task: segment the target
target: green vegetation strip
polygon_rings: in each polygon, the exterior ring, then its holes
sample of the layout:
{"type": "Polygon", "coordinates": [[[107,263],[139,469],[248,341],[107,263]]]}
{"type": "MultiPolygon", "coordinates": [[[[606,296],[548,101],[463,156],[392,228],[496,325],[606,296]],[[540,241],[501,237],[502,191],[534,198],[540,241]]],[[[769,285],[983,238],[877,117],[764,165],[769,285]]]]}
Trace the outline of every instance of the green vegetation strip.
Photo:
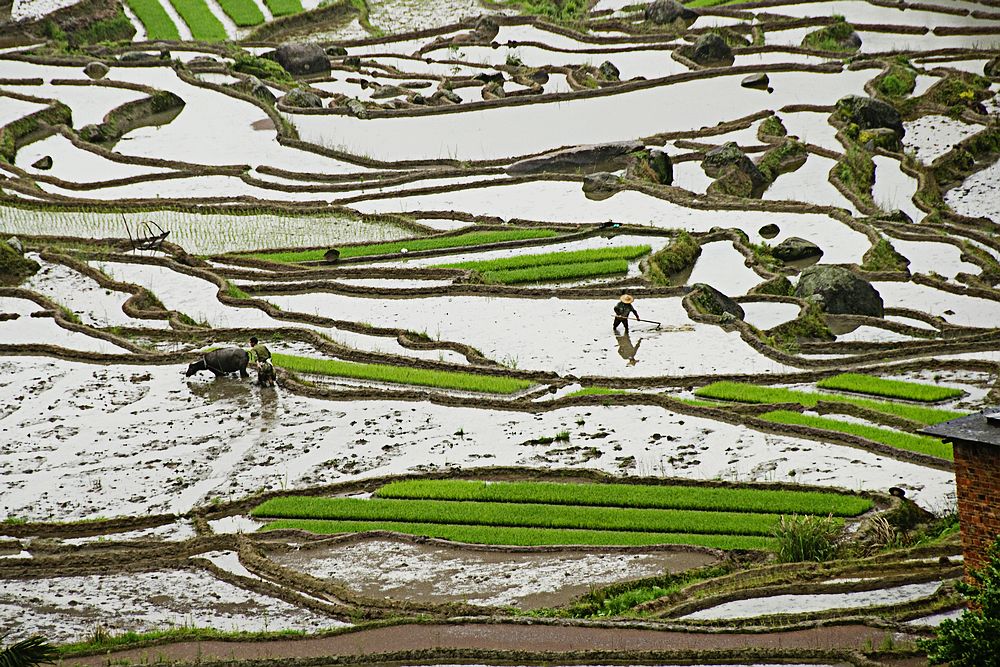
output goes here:
{"type": "Polygon", "coordinates": [[[720,381],[698,389],[693,393],[703,398],[760,404],[781,403],[797,403],[807,408],[814,408],[819,401],[846,403],[911,420],[923,424],[933,424],[966,415],[966,413],[936,408],[825,393],[811,392],[725,381],[720,381]]]}
{"type": "Polygon", "coordinates": [[[959,397],[963,395],[962,391],[958,389],[905,381],[891,380],[860,374],[844,373],[818,382],[817,386],[821,388],[848,391],[884,397],[926,402],[934,402],[959,397]]]}
{"type": "Polygon", "coordinates": [[[906,433],[863,424],[848,422],[822,417],[802,414],[797,412],[779,410],[763,414],[760,418],[776,423],[800,425],[858,436],[899,449],[915,452],[953,461],[952,446],[934,438],[906,433]]]}
{"type": "MultiPolygon", "coordinates": [[[[453,236],[424,238],[364,245],[340,247],[340,258],[348,258],[398,253],[404,250],[411,252],[461,247],[503,242],[555,237],[559,232],[546,229],[522,229],[498,231],[478,231],[453,236]]],[[[307,250],[290,252],[254,253],[250,257],[276,262],[289,263],[323,260],[326,250],[307,250]]]]}
{"type": "Polygon", "coordinates": [[[204,0],[169,0],[191,30],[194,39],[205,41],[225,41],[228,37],[222,24],[216,16],[210,10],[204,0]]]}
{"type": "Polygon", "coordinates": [[[441,500],[332,498],[287,496],[268,500],[253,510],[255,517],[366,521],[393,521],[421,523],[649,532],[770,536],[778,526],[781,514],[686,510],[675,510],[501,502],[485,502],[441,500]]]}
{"type": "Polygon", "coordinates": [[[376,364],[368,364],[326,359],[318,359],[277,353],[272,356],[272,364],[296,372],[308,373],[376,381],[472,391],[508,394],[520,391],[532,386],[531,381],[498,376],[479,375],[471,373],[422,369],[376,364]]]}
{"type": "Polygon", "coordinates": [[[754,536],[736,536],[616,531],[603,531],[505,527],[381,521],[333,521],[292,519],[275,521],[266,525],[262,530],[298,529],[320,534],[348,533],[381,530],[446,539],[458,542],[479,544],[523,546],[558,545],[610,545],[641,546],[661,544],[686,544],[722,549],[748,549],[765,550],[773,548],[776,542],[773,538],[754,536]]]}
{"type": "Polygon", "coordinates": [[[629,391],[617,389],[601,387],[585,387],[568,394],[564,398],[595,395],[617,395],[630,393],[629,391]]]}
{"type": "Polygon", "coordinates": [[[385,485],[375,492],[376,497],[421,500],[426,499],[520,503],[542,503],[552,505],[563,505],[727,511],[757,513],[789,513],[846,516],[856,516],[869,510],[873,504],[868,498],[827,492],[668,485],[610,484],[584,484],[545,482],[489,482],[462,480],[405,480],[385,485]]]}
{"type": "Polygon", "coordinates": [[[179,40],[180,36],[177,28],[158,0],[126,0],[128,5],[136,15],[145,28],[148,40],[179,40]]]}
{"type": "Polygon", "coordinates": [[[223,10],[234,22],[237,26],[246,27],[258,25],[264,22],[265,18],[263,14],[257,5],[253,0],[218,0],[219,3],[223,10]]]}
{"type": "Polygon", "coordinates": [[[274,17],[278,17],[301,13],[303,10],[300,0],[265,0],[266,4],[274,17]]]}
{"type": "Polygon", "coordinates": [[[632,260],[649,253],[652,248],[647,245],[589,249],[584,250],[523,255],[490,260],[461,262],[440,265],[445,268],[469,269],[479,271],[507,271],[535,267],[585,263],[612,260],[632,260]]]}
{"type": "Polygon", "coordinates": [[[559,264],[502,271],[485,271],[479,274],[483,281],[490,284],[515,284],[588,278],[627,273],[628,269],[628,261],[623,259],[571,264],[559,264]]]}

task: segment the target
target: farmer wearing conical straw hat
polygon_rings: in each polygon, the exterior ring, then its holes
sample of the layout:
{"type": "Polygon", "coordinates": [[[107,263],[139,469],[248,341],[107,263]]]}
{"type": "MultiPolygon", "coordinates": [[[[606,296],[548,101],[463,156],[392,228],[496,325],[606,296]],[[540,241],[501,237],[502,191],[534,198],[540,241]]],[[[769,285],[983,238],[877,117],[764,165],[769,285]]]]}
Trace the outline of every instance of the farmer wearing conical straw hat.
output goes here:
{"type": "Polygon", "coordinates": [[[624,331],[627,335],[629,331],[628,317],[630,313],[635,315],[635,319],[639,321],[639,316],[633,305],[634,299],[630,294],[622,294],[619,301],[614,308],[614,318],[613,329],[617,335],[619,325],[624,325],[624,331]]]}

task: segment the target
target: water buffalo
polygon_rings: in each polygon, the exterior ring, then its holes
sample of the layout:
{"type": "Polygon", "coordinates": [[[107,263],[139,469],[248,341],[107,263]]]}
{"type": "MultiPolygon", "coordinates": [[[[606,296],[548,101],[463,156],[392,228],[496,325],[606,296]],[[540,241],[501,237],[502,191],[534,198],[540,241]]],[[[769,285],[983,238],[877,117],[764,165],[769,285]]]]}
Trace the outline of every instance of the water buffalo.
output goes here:
{"type": "Polygon", "coordinates": [[[248,378],[247,367],[249,360],[248,352],[242,348],[234,347],[215,349],[206,353],[202,359],[189,365],[185,376],[189,377],[203,370],[208,370],[214,373],[217,378],[230,373],[239,372],[242,378],[248,378]]]}

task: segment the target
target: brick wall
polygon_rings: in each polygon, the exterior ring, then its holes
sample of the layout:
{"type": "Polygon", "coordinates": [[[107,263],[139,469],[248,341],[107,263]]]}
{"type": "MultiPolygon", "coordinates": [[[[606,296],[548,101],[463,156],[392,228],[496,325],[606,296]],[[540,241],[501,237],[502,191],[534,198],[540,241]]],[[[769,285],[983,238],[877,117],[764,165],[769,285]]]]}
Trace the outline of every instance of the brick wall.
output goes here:
{"type": "Polygon", "coordinates": [[[954,445],[955,468],[959,515],[962,541],[966,570],[975,569],[983,564],[987,548],[1000,533],[1000,447],[956,441],[954,445]]]}

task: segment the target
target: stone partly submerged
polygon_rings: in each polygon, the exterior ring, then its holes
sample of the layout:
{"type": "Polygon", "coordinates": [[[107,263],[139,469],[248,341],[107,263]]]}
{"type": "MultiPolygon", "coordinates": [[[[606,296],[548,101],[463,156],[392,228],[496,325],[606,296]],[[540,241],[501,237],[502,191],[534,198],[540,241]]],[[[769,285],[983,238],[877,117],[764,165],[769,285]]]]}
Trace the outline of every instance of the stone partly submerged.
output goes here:
{"type": "Polygon", "coordinates": [[[887,103],[867,97],[852,95],[841,98],[837,103],[836,108],[838,113],[845,122],[856,124],[861,130],[870,130],[878,128],[887,128],[893,130],[900,139],[904,136],[905,130],[899,113],[893,106],[887,103]]]}
{"type": "Polygon", "coordinates": [[[822,307],[824,311],[830,314],[845,314],[884,317],[884,304],[881,296],[871,284],[846,268],[832,265],[823,265],[809,268],[802,272],[795,290],[795,296],[813,301],[822,307]]]}
{"type": "Polygon", "coordinates": [[[84,73],[92,79],[97,80],[104,78],[110,70],[108,66],[102,62],[98,61],[94,61],[87,64],[84,68],[84,73]]]}
{"type": "Polygon", "coordinates": [[[729,66],[733,64],[735,59],[730,47],[722,37],[714,33],[707,33],[699,37],[686,55],[697,64],[708,66],[729,66]]]}
{"type": "Polygon", "coordinates": [[[805,239],[798,237],[788,237],[772,249],[773,256],[783,262],[789,262],[800,261],[819,257],[823,255],[822,249],[814,243],[805,239]]]}
{"type": "Polygon", "coordinates": [[[645,20],[658,25],[664,25],[673,24],[679,20],[685,22],[692,22],[698,18],[698,13],[673,0],[657,0],[644,8],[644,18],[645,20]]]}
{"type": "Polygon", "coordinates": [[[745,155],[735,142],[728,142],[724,145],[712,149],[706,153],[702,163],[702,168],[707,175],[716,179],[708,188],[708,193],[742,197],[752,197],[759,198],[770,183],[765,176],[749,157],[745,155]]]}
{"type": "Polygon", "coordinates": [[[607,172],[600,172],[586,176],[582,188],[585,195],[588,199],[599,201],[606,199],[623,189],[623,185],[621,179],[614,174],[607,172]]]}
{"type": "Polygon", "coordinates": [[[306,108],[322,108],[323,104],[321,98],[315,94],[303,89],[293,89],[286,94],[282,99],[282,104],[289,107],[306,108]]]}
{"type": "Polygon", "coordinates": [[[32,259],[23,256],[20,243],[15,237],[7,241],[0,241],[0,284],[16,284],[40,270],[40,265],[32,259]]]}
{"type": "Polygon", "coordinates": [[[696,283],[692,287],[691,297],[692,301],[699,311],[726,319],[744,319],[745,313],[741,306],[731,298],[710,285],[703,283],[696,283]]]}
{"type": "Polygon", "coordinates": [[[526,175],[544,173],[592,173],[625,166],[626,158],[632,153],[643,150],[644,146],[641,142],[616,142],[612,143],[577,146],[573,148],[557,150],[514,163],[507,168],[507,173],[511,175],[526,175]]]}
{"type": "Polygon", "coordinates": [[[671,157],[661,149],[651,149],[633,154],[629,157],[626,169],[626,176],[633,179],[651,182],[662,185],[671,185],[673,180],[673,167],[671,157]]]}
{"type": "Polygon", "coordinates": [[[304,44],[285,44],[269,55],[287,71],[291,74],[299,76],[321,74],[330,72],[331,68],[329,58],[325,50],[317,44],[302,43],[304,44]]]}

